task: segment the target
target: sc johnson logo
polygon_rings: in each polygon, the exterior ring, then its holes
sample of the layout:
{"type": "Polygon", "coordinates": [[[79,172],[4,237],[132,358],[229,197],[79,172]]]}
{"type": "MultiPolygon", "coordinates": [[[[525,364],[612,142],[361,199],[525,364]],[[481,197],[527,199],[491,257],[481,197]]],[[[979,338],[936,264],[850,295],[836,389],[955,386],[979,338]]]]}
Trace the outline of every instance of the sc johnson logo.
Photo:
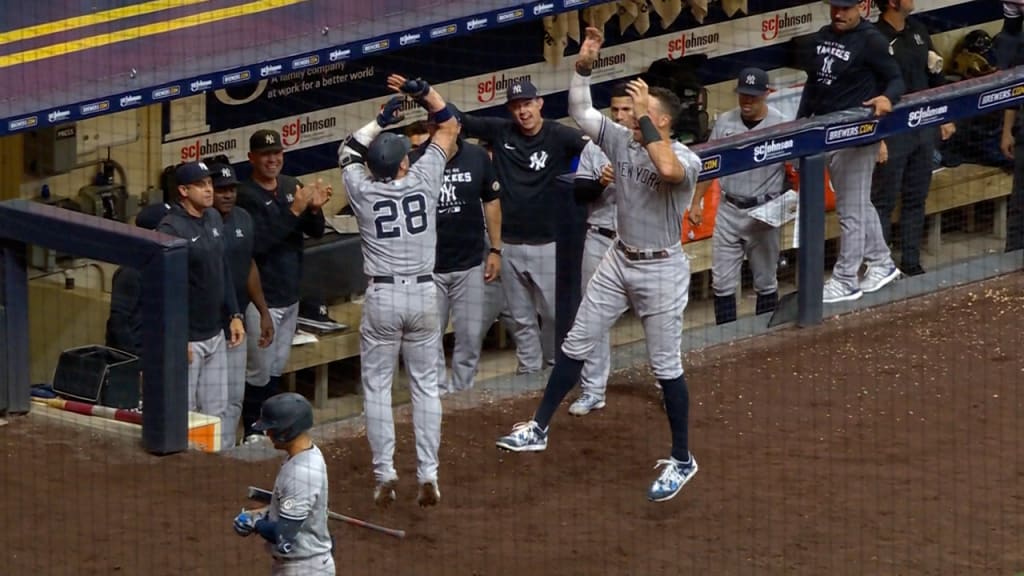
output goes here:
{"type": "Polygon", "coordinates": [[[877,121],[873,121],[842,125],[829,129],[826,135],[826,144],[832,144],[851,141],[869,137],[875,134],[877,127],[877,121]]]}
{"type": "Polygon", "coordinates": [[[401,46],[406,46],[414,44],[419,42],[421,38],[421,34],[417,33],[408,33],[401,36],[399,40],[401,46]]]}
{"type": "Polygon", "coordinates": [[[467,31],[473,31],[485,28],[489,21],[485,18],[474,18],[467,21],[466,26],[467,31]]]}
{"type": "Polygon", "coordinates": [[[1024,98],[1024,84],[1018,84],[1005,88],[991,91],[984,93],[979,96],[978,108],[983,109],[1003,103],[1015,101],[1024,98]]]}
{"type": "Polygon", "coordinates": [[[192,93],[201,92],[210,89],[213,85],[213,81],[209,80],[196,80],[190,84],[190,89],[192,93]]]}
{"type": "Polygon", "coordinates": [[[773,139],[758,145],[754,149],[753,156],[753,160],[758,163],[786,156],[791,153],[795,145],[793,139],[777,141],[773,139]]]}
{"type": "Polygon", "coordinates": [[[442,26],[436,27],[430,30],[430,37],[433,39],[439,38],[451,35],[456,33],[458,29],[456,24],[453,23],[442,26]]]}
{"type": "Polygon", "coordinates": [[[534,16],[537,16],[551,12],[554,10],[554,3],[542,3],[534,6],[532,11],[534,16]]]}
{"type": "Polygon", "coordinates": [[[505,23],[513,21],[518,20],[524,17],[524,9],[516,9],[500,13],[497,15],[496,20],[499,23],[505,23]]]}
{"type": "Polygon", "coordinates": [[[679,59],[683,57],[688,53],[707,53],[712,51],[719,42],[720,38],[719,33],[715,32],[698,34],[691,32],[688,36],[684,31],[680,36],[669,41],[667,47],[667,56],[669,60],[679,59]]]}
{"type": "Polygon", "coordinates": [[[282,143],[287,147],[291,147],[297,145],[301,140],[304,135],[320,132],[337,126],[337,121],[335,117],[331,116],[321,119],[313,119],[307,116],[303,118],[296,118],[281,127],[282,143]]]}
{"type": "Polygon", "coordinates": [[[790,14],[788,11],[781,14],[776,13],[762,21],[761,30],[761,36],[763,40],[768,41],[774,40],[782,37],[795,35],[802,30],[810,26],[813,22],[813,16],[810,12],[795,14],[790,14]]]}
{"type": "Polygon", "coordinates": [[[329,55],[329,59],[331,62],[335,62],[348,59],[351,55],[351,49],[340,49],[332,51],[329,55]]]}
{"type": "Polygon", "coordinates": [[[47,120],[51,123],[56,123],[60,122],[69,118],[71,114],[71,110],[55,110],[50,112],[47,116],[47,120]]]}
{"type": "Polygon", "coordinates": [[[142,101],[142,96],[137,94],[133,95],[128,95],[121,98],[119,102],[121,108],[125,108],[136,105],[140,104],[142,101]]]}
{"type": "Polygon", "coordinates": [[[197,161],[201,158],[217,154],[228,152],[236,149],[238,144],[236,139],[233,138],[224,140],[212,140],[206,137],[205,141],[196,140],[192,143],[181,146],[179,156],[181,162],[197,161]]]}
{"type": "Polygon", "coordinates": [[[516,76],[507,77],[503,74],[499,77],[493,76],[488,80],[478,83],[477,90],[477,100],[481,103],[486,103],[495,99],[497,92],[506,91],[513,83],[528,81],[532,82],[530,75],[516,76]]]}
{"type": "Polygon", "coordinates": [[[948,106],[944,105],[933,108],[928,106],[911,111],[908,117],[907,125],[912,128],[942,121],[948,112],[948,106]]]}
{"type": "Polygon", "coordinates": [[[705,175],[719,172],[721,168],[721,155],[714,155],[702,160],[702,166],[700,174],[705,175]]]}
{"type": "Polygon", "coordinates": [[[263,66],[260,70],[260,76],[265,78],[273,75],[280,74],[283,70],[283,66],[279,64],[275,64],[273,65],[269,65],[263,66]]]}

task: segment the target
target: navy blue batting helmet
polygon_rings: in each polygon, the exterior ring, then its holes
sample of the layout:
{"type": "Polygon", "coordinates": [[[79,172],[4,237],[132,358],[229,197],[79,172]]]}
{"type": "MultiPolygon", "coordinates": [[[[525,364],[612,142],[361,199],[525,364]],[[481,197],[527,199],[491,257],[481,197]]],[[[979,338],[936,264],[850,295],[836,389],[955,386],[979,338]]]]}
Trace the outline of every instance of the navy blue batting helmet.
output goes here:
{"type": "Polygon", "coordinates": [[[312,428],[314,422],[312,406],[306,398],[300,394],[291,392],[276,395],[268,399],[262,404],[260,418],[252,427],[256,432],[267,432],[275,442],[286,443],[312,428]]]}
{"type": "Polygon", "coordinates": [[[407,137],[389,132],[381,133],[373,140],[368,148],[367,166],[376,179],[391,179],[396,177],[402,161],[407,155],[411,149],[411,142],[407,137]]]}

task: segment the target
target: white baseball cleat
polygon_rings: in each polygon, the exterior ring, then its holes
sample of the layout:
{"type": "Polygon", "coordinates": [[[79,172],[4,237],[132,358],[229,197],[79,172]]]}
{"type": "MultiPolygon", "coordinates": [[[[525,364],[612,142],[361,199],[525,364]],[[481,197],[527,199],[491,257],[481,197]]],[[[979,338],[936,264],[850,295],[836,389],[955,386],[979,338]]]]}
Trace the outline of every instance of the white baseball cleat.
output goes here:
{"type": "Polygon", "coordinates": [[[877,291],[899,278],[902,273],[895,265],[891,264],[887,266],[868,266],[864,279],[860,284],[860,290],[865,293],[872,293],[877,291]]]}
{"type": "Polygon", "coordinates": [[[681,490],[684,485],[694,477],[698,470],[698,466],[694,457],[690,453],[688,462],[681,462],[673,458],[658,460],[654,468],[662,467],[662,472],[649,488],[648,499],[653,502],[663,502],[674,498],[681,490]]]}
{"type": "Polygon", "coordinates": [[[374,493],[374,503],[379,507],[387,507],[396,500],[396,493],[395,489],[397,484],[397,479],[394,479],[379,483],[375,486],[374,493]]]}
{"type": "Polygon", "coordinates": [[[420,486],[417,501],[420,507],[436,506],[440,502],[441,496],[436,480],[430,482],[422,483],[420,486]]]}
{"type": "Polygon", "coordinates": [[[607,405],[604,399],[585,391],[569,408],[569,413],[575,416],[583,416],[588,414],[592,411],[602,409],[607,405]]]}
{"type": "Polygon", "coordinates": [[[517,423],[514,427],[511,433],[498,439],[496,445],[500,448],[515,452],[542,451],[546,449],[547,445],[547,435],[546,431],[542,430],[537,423],[533,421],[517,423]]]}
{"type": "Polygon", "coordinates": [[[832,278],[824,283],[823,292],[823,303],[828,304],[858,300],[863,296],[863,291],[859,288],[854,289],[848,288],[832,278]]]}

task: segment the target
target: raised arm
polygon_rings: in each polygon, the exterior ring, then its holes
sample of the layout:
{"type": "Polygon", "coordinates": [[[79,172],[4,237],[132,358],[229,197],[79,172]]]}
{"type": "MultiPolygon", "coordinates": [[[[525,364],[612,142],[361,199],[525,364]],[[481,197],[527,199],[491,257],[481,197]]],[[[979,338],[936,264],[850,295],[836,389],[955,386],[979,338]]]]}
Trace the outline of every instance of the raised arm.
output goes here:
{"type": "Polygon", "coordinates": [[[449,108],[439,93],[425,81],[420,79],[407,79],[400,75],[393,75],[388,76],[388,87],[397,92],[400,92],[413,99],[425,109],[432,120],[437,126],[437,130],[431,138],[431,142],[439,146],[445,154],[446,159],[454,155],[456,142],[460,128],[454,112],[454,108],[449,108]]]}
{"type": "Polygon", "coordinates": [[[603,41],[603,33],[596,28],[588,27],[576,61],[575,68],[570,84],[569,93],[569,114],[584,133],[600,145],[605,119],[603,114],[593,107],[590,88],[591,73],[603,41]]]}

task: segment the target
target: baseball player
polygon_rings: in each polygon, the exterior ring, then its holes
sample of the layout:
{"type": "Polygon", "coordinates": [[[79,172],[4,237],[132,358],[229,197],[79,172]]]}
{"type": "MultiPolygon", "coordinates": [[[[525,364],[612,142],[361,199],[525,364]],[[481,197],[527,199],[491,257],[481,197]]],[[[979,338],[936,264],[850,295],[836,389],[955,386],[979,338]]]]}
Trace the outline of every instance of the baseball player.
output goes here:
{"type": "MultiPolygon", "coordinates": [[[[587,230],[584,244],[581,277],[584,290],[617,236],[615,231],[614,172],[608,158],[595,142],[588,142],[581,153],[574,181],[574,195],[577,202],[587,206],[587,230]]],[[[569,407],[570,414],[582,416],[606,406],[605,394],[610,368],[610,335],[606,333],[597,345],[593,355],[586,360],[581,375],[581,395],[569,407]]],[[[627,84],[619,84],[612,88],[610,103],[610,115],[613,121],[623,126],[632,126],[634,122],[632,101],[627,84]]]]}
{"type": "MultiPolygon", "coordinates": [[[[873,178],[872,201],[877,211],[885,240],[891,241],[892,215],[898,199],[900,203],[901,255],[900,269],[903,275],[914,276],[925,273],[920,261],[920,245],[926,220],[925,207],[932,179],[933,159],[937,136],[946,141],[955,131],[954,123],[944,123],[936,129],[934,124],[891,136],[881,142],[878,161],[873,178]]],[[[907,94],[947,83],[940,67],[929,69],[929,53],[934,54],[931,38],[924,24],[909,16],[914,10],[914,0],[875,0],[881,12],[876,27],[887,39],[892,54],[899,65],[907,94]]]]}
{"type": "Polygon", "coordinates": [[[240,536],[245,537],[256,531],[266,542],[266,547],[273,559],[271,574],[275,576],[332,576],[336,573],[333,557],[334,542],[328,528],[328,478],[326,464],[322,453],[308,433],[314,422],[312,407],[306,398],[297,393],[284,393],[273,396],[262,404],[259,418],[253,425],[254,431],[267,434],[276,449],[286,452],[287,456],[276,477],[270,505],[260,509],[248,511],[244,510],[234,519],[233,528],[240,536]]]}
{"type": "Polygon", "coordinates": [[[580,154],[587,141],[580,131],[556,122],[545,122],[541,115],[543,100],[532,83],[526,78],[512,83],[507,90],[507,105],[512,120],[460,114],[463,133],[469,137],[485,140],[492,145],[495,168],[502,187],[502,281],[510,313],[516,325],[514,336],[517,349],[518,373],[534,373],[549,365],[554,357],[555,335],[556,236],[558,220],[550,194],[558,176],[569,171],[572,160],[580,154]],[[538,313],[541,325],[538,329],[538,313]]]}
{"type": "MultiPolygon", "coordinates": [[[[865,106],[873,108],[876,117],[888,114],[905,89],[898,65],[890,53],[887,40],[872,24],[862,18],[861,13],[867,9],[867,0],[829,0],[831,24],[823,27],[814,36],[812,57],[808,58],[807,81],[803,90],[797,116],[801,118],[865,106]]],[[[841,229],[839,254],[831,277],[823,286],[823,303],[833,303],[856,300],[889,284],[900,276],[884,238],[878,215],[870,201],[872,175],[880,144],[876,142],[828,152],[828,167],[836,195],[836,205],[841,229]],[[866,263],[868,267],[863,279],[859,280],[860,267],[866,263]]]]}
{"type": "MultiPolygon", "coordinates": [[[[263,401],[277,392],[281,376],[290,356],[292,339],[296,329],[302,272],[304,237],[322,238],[325,228],[325,220],[321,208],[332,196],[332,187],[319,182],[306,186],[294,178],[281,173],[284,157],[280,134],[272,130],[259,130],[250,137],[249,160],[253,168],[251,179],[239,183],[237,203],[252,216],[254,228],[253,257],[256,263],[271,316],[275,337],[269,346],[260,349],[257,338],[251,338],[248,345],[246,386],[242,417],[245,441],[258,441],[262,437],[254,434],[251,428],[263,401]]],[[[259,311],[253,305],[244,310],[247,330],[254,334],[260,331],[259,311]]]]}
{"type": "MultiPolygon", "coordinates": [[[[501,246],[500,232],[501,212],[499,197],[500,189],[491,161],[484,149],[459,137],[454,153],[448,161],[444,171],[444,181],[437,206],[437,249],[434,272],[439,308],[439,324],[443,335],[451,319],[455,335],[451,379],[446,378],[446,361],[443,345],[439,347],[439,371],[442,394],[467,390],[473,387],[486,328],[484,321],[485,308],[484,287],[499,277],[501,246]],[[490,236],[489,248],[485,259],[485,218],[490,236]]],[[[428,123],[428,138],[410,153],[410,161],[414,163],[426,152],[437,124],[428,123]]]]}
{"type": "Polygon", "coordinates": [[[573,324],[561,348],[541,402],[531,421],[515,425],[511,433],[497,440],[498,447],[513,451],[541,451],[547,448],[549,421],[580,375],[585,359],[590,357],[598,343],[631,304],[642,322],[651,366],[662,389],[672,437],[671,457],[656,462],[661,472],[648,491],[648,499],[658,502],[670,500],[699,469],[688,447],[689,398],[681,360],[682,317],[687,301],[690,275],[689,262],[681,246],[682,216],[691,202],[702,160],[684,145],[671,139],[671,127],[681,107],[678,97],[666,88],[650,88],[639,78],[628,83],[636,120],[623,127],[609,120],[591,105],[590,74],[603,40],[600,30],[590,27],[581,46],[569,90],[569,111],[573,119],[603,150],[615,168],[615,196],[618,238],[588,283],[573,324]]]}
{"type": "MultiPolygon", "coordinates": [[[[715,295],[714,308],[717,325],[735,321],[737,317],[736,291],[741,279],[741,268],[745,257],[750,262],[757,299],[754,313],[759,314],[773,311],[777,302],[777,268],[780,251],[780,230],[750,216],[750,211],[782,195],[786,188],[785,164],[780,162],[720,178],[721,201],[717,213],[712,239],[712,284],[715,295]]],[[[735,90],[739,106],[720,115],[713,128],[710,139],[714,140],[768,127],[788,121],[782,113],[767,103],[769,77],[765,71],[757,68],[746,68],[740,72],[735,90]]],[[[696,227],[702,222],[703,198],[712,181],[699,182],[689,213],[689,220],[696,227]]]]}
{"type": "MultiPolygon", "coordinates": [[[[253,259],[254,230],[251,216],[242,208],[236,206],[238,180],[233,169],[229,164],[211,164],[214,193],[214,207],[222,217],[224,229],[225,254],[231,274],[239,310],[246,310],[251,300],[259,315],[259,334],[258,347],[265,348],[273,341],[273,322],[264,298],[258,270],[253,259]]],[[[228,407],[222,420],[222,446],[233,446],[236,441],[236,433],[242,410],[245,388],[247,356],[247,347],[227,348],[228,407]]]]}
{"type": "Polygon", "coordinates": [[[213,192],[209,169],[204,162],[188,162],[177,167],[175,173],[179,194],[179,200],[157,226],[159,231],[188,240],[188,322],[189,326],[188,361],[188,410],[223,418],[226,411],[228,395],[224,324],[225,318],[229,319],[229,347],[236,347],[243,343],[245,333],[242,317],[238,310],[232,277],[225,258],[224,227],[219,213],[213,207],[213,192]]]}
{"type": "Polygon", "coordinates": [[[356,217],[362,241],[365,274],[369,277],[360,327],[361,366],[368,440],[372,450],[375,481],[374,502],[381,507],[394,502],[397,476],[393,460],[395,441],[391,393],[392,381],[399,352],[404,357],[409,378],[417,453],[418,505],[429,506],[439,504],[438,465],[442,410],[438,387],[438,351],[441,333],[438,317],[437,291],[432,273],[435,267],[437,206],[443,183],[444,168],[455,149],[458,126],[440,95],[425,82],[392,75],[387,80],[389,88],[413,98],[430,113],[438,128],[422,156],[411,166],[408,156],[411,146],[407,138],[390,132],[381,133],[382,128],[400,121],[401,95],[390,99],[376,118],[346,138],[339,149],[339,161],[351,207],[356,217]]]}

